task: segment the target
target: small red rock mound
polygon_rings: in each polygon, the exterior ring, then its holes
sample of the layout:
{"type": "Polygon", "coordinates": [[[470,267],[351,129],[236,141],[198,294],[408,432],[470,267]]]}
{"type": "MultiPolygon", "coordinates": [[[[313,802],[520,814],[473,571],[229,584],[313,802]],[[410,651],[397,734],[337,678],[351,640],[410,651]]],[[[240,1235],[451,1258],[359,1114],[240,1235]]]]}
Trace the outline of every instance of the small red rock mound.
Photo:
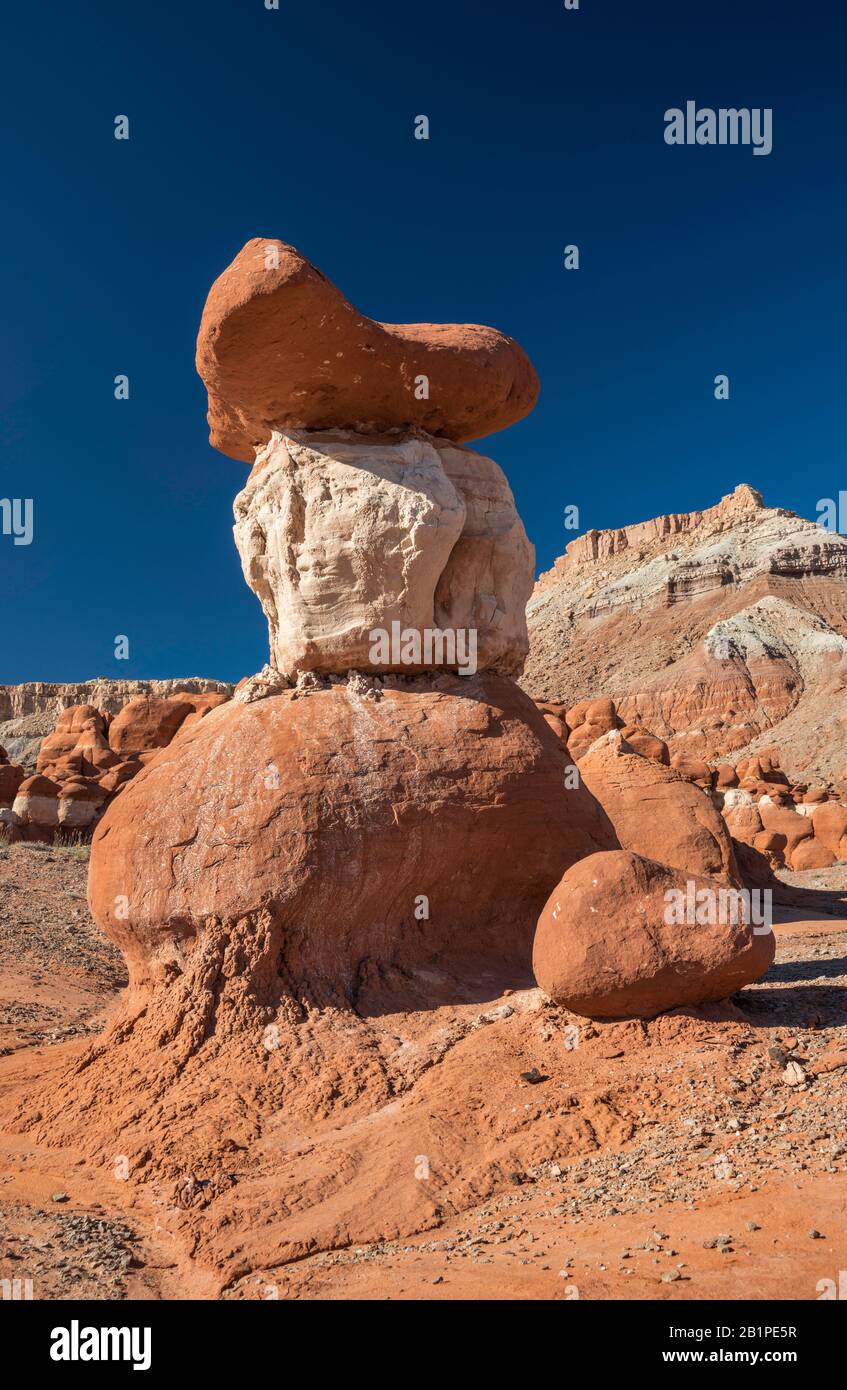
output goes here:
{"type": "Polygon", "coordinates": [[[465,962],[529,962],[534,918],[562,866],[615,841],[605,816],[585,789],[564,789],[565,753],[528,697],[508,680],[482,675],[403,683],[368,699],[353,685],[336,684],[303,696],[295,692],[217,710],[159,754],[109,808],[94,836],[88,894],[95,919],[125,952],[135,987],[174,982],[173,999],[182,994],[181,978],[209,956],[218,972],[234,951],[239,960],[238,979],[214,987],[274,1008],[286,991],[344,1003],[354,996],[362,973],[390,966],[412,969],[451,955],[465,962]]]}
{"type": "Polygon", "coordinates": [[[52,828],[58,826],[58,806],[59,784],[40,774],[36,774],[21,781],[16,794],[12,810],[22,825],[52,828]]]}
{"type": "Polygon", "coordinates": [[[314,267],[292,247],[274,239],[253,238],[212,285],[204,310],[197,342],[197,369],[209,391],[210,442],[228,456],[253,464],[256,447],[266,445],[273,429],[347,429],[373,433],[414,427],[461,443],[493,433],[524,417],[534,406],[539,390],[536,372],[518,344],[493,328],[464,324],[384,324],[365,317],[314,267]]]}
{"type": "Polygon", "coordinates": [[[109,728],[109,747],[124,758],[168,746],[178,731],[189,727],[212,709],[227,701],[228,697],[222,693],[186,694],[178,692],[172,696],[164,698],[141,694],[131,699],[113,719],[109,728]]]}
{"type": "Polygon", "coordinates": [[[665,742],[640,725],[626,724],[621,729],[622,751],[631,751],[643,757],[652,759],[664,765],[670,765],[669,749],[665,742]]]}
{"type": "Polygon", "coordinates": [[[23,767],[10,763],[5,749],[0,747],[0,809],[7,809],[11,807],[19,787],[25,776],[23,767]]]}
{"type": "Polygon", "coordinates": [[[566,711],[565,720],[569,730],[568,747],[572,757],[578,760],[586,753],[593,743],[610,731],[621,727],[622,722],[618,716],[612,699],[601,698],[596,700],[583,700],[566,711]]]}
{"type": "Polygon", "coordinates": [[[594,745],[579,763],[579,776],[593,797],[600,803],[612,823],[621,847],[680,871],[719,878],[740,886],[741,880],[733,851],[730,833],[710,797],[698,786],[686,780],[680,773],[654,759],[623,751],[625,742],[613,732],[594,745]]]}
{"type": "Polygon", "coordinates": [[[736,890],[713,879],[683,873],[623,850],[591,855],[569,868],[540,915],[533,952],[533,965],[538,983],[556,1003],[580,1015],[596,1018],[650,1017],[669,1009],[725,999],[769,969],[776,948],[772,931],[757,935],[752,925],[745,924],[736,890]]]}

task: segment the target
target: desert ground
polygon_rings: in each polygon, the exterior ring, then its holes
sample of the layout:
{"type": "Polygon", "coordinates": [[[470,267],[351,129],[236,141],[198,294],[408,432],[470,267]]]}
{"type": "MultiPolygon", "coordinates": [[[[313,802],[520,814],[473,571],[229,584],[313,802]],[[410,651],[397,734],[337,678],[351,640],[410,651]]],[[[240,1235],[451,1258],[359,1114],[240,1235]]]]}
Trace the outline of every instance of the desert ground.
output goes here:
{"type": "Polygon", "coordinates": [[[95,926],[86,907],[87,847],[19,843],[0,849],[0,1279],[30,1281],[38,1299],[767,1299],[816,1300],[847,1264],[847,1145],[844,1086],[847,1069],[847,868],[781,874],[777,959],[767,975],[724,1004],[673,1010],[649,1021],[589,1022],[553,1005],[530,981],[421,979],[422,1006],[356,1018],[384,1072],[386,1086],[352,1085],[305,1128],[269,1112],[237,1156],[234,1191],[268,1163],[267,1149],[278,1144],[296,1157],[300,1182],[354,1157],[370,1166],[323,1190],[318,1182],[301,1218],[306,1237],[283,1262],[263,1261],[262,1227],[273,1230],[274,1193],[255,1190],[249,1209],[254,1239],[240,1274],[207,1233],[232,1190],[188,1211],[154,1172],[123,1177],[109,1159],[94,1163],[75,1148],[36,1141],[13,1124],[22,1103],[68,1069],[104,1028],[127,980],[122,957],[95,926]],[[389,1199],[383,1185],[398,1182],[387,1156],[408,1149],[408,1195],[389,1199]]]}

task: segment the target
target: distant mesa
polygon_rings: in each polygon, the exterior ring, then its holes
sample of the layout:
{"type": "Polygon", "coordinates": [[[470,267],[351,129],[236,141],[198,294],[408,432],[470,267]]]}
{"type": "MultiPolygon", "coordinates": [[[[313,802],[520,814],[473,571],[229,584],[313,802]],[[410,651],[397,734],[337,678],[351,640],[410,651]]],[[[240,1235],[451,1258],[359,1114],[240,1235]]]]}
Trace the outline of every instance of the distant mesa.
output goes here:
{"type": "Polygon", "coordinates": [[[368,434],[415,429],[464,443],[499,431],[526,416],[536,402],[540,382],[527,356],[515,341],[493,328],[470,324],[385,324],[362,315],[331,282],[293,247],[272,238],[252,238],[213,284],[204,307],[197,343],[196,367],[208,390],[210,442],[223,453],[252,465],[257,448],[265,447],[273,431],[344,429],[368,434]]]}

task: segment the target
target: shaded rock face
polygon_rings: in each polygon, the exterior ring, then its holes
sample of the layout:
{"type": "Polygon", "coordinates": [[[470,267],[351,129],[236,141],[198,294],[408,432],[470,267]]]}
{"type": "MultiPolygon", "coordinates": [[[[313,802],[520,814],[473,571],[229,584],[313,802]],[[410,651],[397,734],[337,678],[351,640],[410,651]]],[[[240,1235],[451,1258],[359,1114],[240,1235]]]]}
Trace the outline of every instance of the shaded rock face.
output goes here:
{"type": "Polygon", "coordinates": [[[531,410],[539,393],[536,372],[518,344],[495,329],[476,325],[382,324],[360,314],[328,280],[291,246],[274,239],[253,238],[211,287],[198,334],[196,365],[209,393],[210,443],[227,455],[252,464],[256,449],[264,447],[273,431],[344,429],[368,434],[415,428],[461,442],[488,435],[519,420],[531,410]]]}
{"type": "Polygon", "coordinates": [[[0,809],[11,810],[17,791],[25,776],[24,769],[20,766],[10,762],[5,747],[0,747],[0,809]]]}
{"type": "Polygon", "coordinates": [[[591,855],[569,868],[541,912],[533,950],[533,964],[537,981],[555,1002],[581,1015],[594,1018],[650,1017],[670,1008],[722,1000],[766,973],[775,955],[774,933],[757,934],[736,909],[734,923],[731,908],[719,906],[728,885],[702,876],[686,874],[623,850],[591,855]],[[671,921],[669,895],[701,894],[698,920],[671,921]],[[716,905],[713,914],[703,910],[702,901],[716,905]]]}
{"type": "MultiPolygon", "coordinates": [[[[291,678],[303,671],[338,673],[350,669],[415,671],[434,663],[403,660],[399,645],[384,652],[374,645],[374,631],[392,632],[392,623],[419,633],[450,630],[468,666],[472,636],[473,668],[493,667],[505,674],[520,672],[527,648],[525,604],[532,586],[533,554],[503,473],[491,460],[426,436],[366,438],[337,431],[325,435],[273,436],[235,502],[235,537],[246,581],[258,596],[269,623],[271,665],[291,678]]],[[[441,664],[446,667],[463,664],[444,647],[441,664]]]]}
{"type": "Polygon", "coordinates": [[[607,820],[587,790],[564,790],[565,752],[541,715],[512,682],[487,673],[471,678],[418,679],[369,697],[341,682],[303,697],[298,691],[217,709],[161,752],[106,811],[92,843],[89,897],[94,918],[124,951],[137,990],[178,979],[190,960],[210,949],[219,961],[238,937],[264,943],[252,963],[243,950],[239,998],[252,994],[274,1008],[282,997],[350,1003],[364,974],[389,967],[409,971],[452,958],[467,972],[506,962],[527,972],[536,916],[562,866],[615,841],[607,820]]]}
{"type": "Polygon", "coordinates": [[[167,746],[178,732],[228,699],[226,694],[213,692],[196,695],[181,691],[164,699],[139,694],[128,702],[110,724],[108,734],[109,747],[124,758],[167,746]]]}

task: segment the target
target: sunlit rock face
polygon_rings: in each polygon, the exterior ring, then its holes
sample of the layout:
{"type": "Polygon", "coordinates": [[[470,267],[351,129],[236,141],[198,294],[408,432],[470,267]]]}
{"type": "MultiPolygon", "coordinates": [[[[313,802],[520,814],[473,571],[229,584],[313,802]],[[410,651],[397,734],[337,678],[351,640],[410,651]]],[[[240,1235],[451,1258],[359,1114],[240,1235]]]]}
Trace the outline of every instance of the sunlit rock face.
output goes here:
{"type": "Polygon", "coordinates": [[[235,503],[235,536],[245,578],[260,600],[268,621],[271,665],[292,679],[302,672],[338,673],[350,670],[417,670],[459,666],[445,646],[421,647],[420,660],[394,642],[381,646],[374,633],[462,631],[459,651],[472,631],[474,668],[518,674],[527,651],[525,604],[532,587],[533,554],[504,475],[493,460],[426,435],[367,436],[340,430],[320,434],[273,434],[235,503]]]}

